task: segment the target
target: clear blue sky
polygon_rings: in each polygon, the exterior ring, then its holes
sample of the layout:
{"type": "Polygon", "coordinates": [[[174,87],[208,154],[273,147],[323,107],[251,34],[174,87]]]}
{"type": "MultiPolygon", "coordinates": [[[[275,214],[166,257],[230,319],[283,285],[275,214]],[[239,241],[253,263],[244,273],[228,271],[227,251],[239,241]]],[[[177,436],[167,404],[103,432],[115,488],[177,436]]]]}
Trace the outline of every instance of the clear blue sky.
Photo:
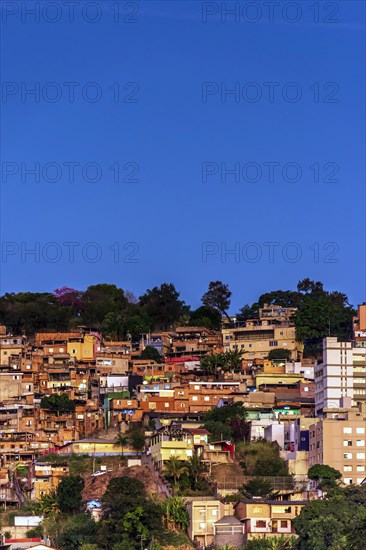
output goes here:
{"type": "Polygon", "coordinates": [[[34,16],[23,10],[34,7],[34,2],[2,3],[2,137],[2,235],[3,247],[1,292],[49,291],[65,285],[81,289],[99,282],[114,283],[137,294],[163,282],[173,282],[185,300],[196,307],[210,280],[224,280],[233,292],[232,312],[269,290],[294,288],[298,280],[306,276],[323,281],[327,288],[345,291],[353,304],[365,301],[365,4],[359,1],[338,2],[337,14],[327,2],[319,2],[319,15],[310,9],[314,2],[295,2],[297,7],[283,14],[284,2],[270,16],[264,2],[256,2],[257,11],[240,1],[240,14],[225,17],[225,2],[163,1],[120,2],[119,22],[114,22],[116,2],[103,1],[75,6],[74,23],[62,0],[57,14],[53,7],[34,16]],[[241,170],[238,181],[222,169],[235,166],[241,170]],[[24,173],[38,162],[40,176],[24,173]],[[26,254],[26,247],[39,247],[40,256],[26,254]],[[241,97],[223,93],[236,85],[241,97]],[[133,180],[113,182],[119,162],[120,178],[133,180]],[[67,82],[75,82],[73,102],[67,82]],[[236,247],[240,257],[224,253],[236,247]],[[25,94],[33,86],[38,96],[25,94]],[[74,182],[69,163],[74,163],[74,182]],[[121,248],[118,261],[115,243],[121,248]],[[121,95],[116,103],[117,83],[121,95]],[[269,242],[275,243],[271,257],[269,242]],[[96,92],[102,96],[92,103],[96,92]],[[97,253],[100,261],[91,262],[97,253]]]}

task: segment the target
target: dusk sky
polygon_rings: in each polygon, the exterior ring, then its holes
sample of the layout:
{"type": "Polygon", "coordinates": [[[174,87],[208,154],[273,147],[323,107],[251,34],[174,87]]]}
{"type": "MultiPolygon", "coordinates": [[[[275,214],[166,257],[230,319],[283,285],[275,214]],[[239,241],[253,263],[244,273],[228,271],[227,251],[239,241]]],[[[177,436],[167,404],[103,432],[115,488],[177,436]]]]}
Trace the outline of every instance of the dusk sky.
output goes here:
{"type": "Polygon", "coordinates": [[[269,3],[263,2],[236,2],[240,9],[234,14],[225,13],[236,3],[191,1],[81,2],[71,8],[62,1],[39,3],[49,7],[32,15],[25,10],[34,8],[36,2],[2,2],[1,64],[2,68],[1,133],[2,150],[1,209],[2,271],[1,292],[50,291],[63,286],[85,289],[90,284],[109,282],[139,294],[163,282],[173,282],[186,302],[197,308],[210,280],[223,280],[233,292],[232,313],[264,292],[277,289],[293,289],[304,276],[323,281],[326,289],[346,292],[354,305],[366,300],[365,241],[365,5],[362,1],[269,3]]]}

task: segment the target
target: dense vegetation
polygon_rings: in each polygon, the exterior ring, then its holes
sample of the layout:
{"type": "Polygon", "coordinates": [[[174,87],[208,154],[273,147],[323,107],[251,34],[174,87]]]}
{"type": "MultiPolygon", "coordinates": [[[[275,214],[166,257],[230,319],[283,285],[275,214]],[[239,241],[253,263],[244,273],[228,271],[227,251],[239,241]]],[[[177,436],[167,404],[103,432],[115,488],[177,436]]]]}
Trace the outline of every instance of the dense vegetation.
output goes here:
{"type": "MultiPolygon", "coordinates": [[[[222,316],[228,318],[232,294],[227,285],[219,281],[211,281],[202,298],[202,306],[194,310],[180,299],[180,295],[173,284],[164,283],[147,291],[138,298],[131,293],[111,284],[99,284],[90,286],[84,291],[64,287],[56,290],[52,293],[8,293],[0,297],[0,323],[6,325],[13,334],[26,334],[30,336],[39,331],[65,331],[83,325],[92,326],[102,330],[104,335],[116,340],[131,338],[138,339],[142,333],[146,333],[152,330],[170,330],[177,325],[202,326],[219,329],[222,316]]],[[[254,304],[244,306],[236,315],[238,322],[258,316],[258,311],[265,303],[298,308],[294,317],[298,339],[305,341],[305,350],[308,355],[319,353],[322,338],[328,335],[337,336],[341,339],[349,339],[352,332],[352,318],[355,313],[344,293],[325,290],[322,283],[304,279],[298,283],[296,291],[288,290],[277,290],[262,294],[254,304]]]]}
{"type": "Polygon", "coordinates": [[[37,535],[46,534],[50,539],[53,545],[61,550],[134,550],[147,547],[154,540],[173,544],[179,534],[184,543],[189,542],[184,533],[190,523],[185,501],[182,497],[174,496],[164,500],[147,494],[144,484],[138,479],[127,477],[116,477],[110,481],[102,500],[102,518],[96,524],[85,511],[85,504],[82,500],[83,480],[79,475],[63,478],[57,490],[43,496],[37,501],[29,501],[27,512],[45,515],[45,519],[37,530],[37,535]]]}

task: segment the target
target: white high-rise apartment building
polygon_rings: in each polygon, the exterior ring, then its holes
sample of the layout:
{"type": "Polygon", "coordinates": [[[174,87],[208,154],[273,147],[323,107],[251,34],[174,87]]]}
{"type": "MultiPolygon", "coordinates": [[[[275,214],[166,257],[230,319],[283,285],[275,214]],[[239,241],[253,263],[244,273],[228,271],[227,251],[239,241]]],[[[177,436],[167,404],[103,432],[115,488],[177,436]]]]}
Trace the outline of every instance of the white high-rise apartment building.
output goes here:
{"type": "Polygon", "coordinates": [[[339,342],[336,337],[328,337],[323,340],[323,362],[315,367],[315,414],[322,414],[323,408],[340,408],[342,397],[349,397],[352,401],[352,406],[366,401],[366,348],[361,346],[359,342],[339,342]]]}

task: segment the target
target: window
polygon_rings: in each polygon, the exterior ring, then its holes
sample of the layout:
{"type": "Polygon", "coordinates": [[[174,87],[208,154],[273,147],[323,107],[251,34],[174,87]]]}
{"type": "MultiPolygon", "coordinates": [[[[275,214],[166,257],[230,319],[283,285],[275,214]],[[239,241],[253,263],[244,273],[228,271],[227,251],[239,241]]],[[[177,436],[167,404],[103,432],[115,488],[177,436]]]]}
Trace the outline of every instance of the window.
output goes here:
{"type": "Polygon", "coordinates": [[[363,451],[362,453],[360,452],[358,453],[356,453],[356,458],[359,459],[365,459],[365,454],[363,451]]]}
{"type": "Polygon", "coordinates": [[[357,427],[356,430],[356,434],[364,434],[365,432],[365,428],[361,427],[357,427]]]}
{"type": "Polygon", "coordinates": [[[218,516],[218,509],[213,509],[212,512],[213,517],[214,516],[218,516]]]}
{"type": "Polygon", "coordinates": [[[192,401],[198,401],[198,396],[192,396],[192,401]]]}
{"type": "Polygon", "coordinates": [[[346,472],[351,472],[352,470],[352,466],[344,466],[343,470],[346,472]]]}
{"type": "Polygon", "coordinates": [[[209,401],[210,399],[210,397],[209,396],[205,396],[204,399],[205,401],[209,401]]]}
{"type": "Polygon", "coordinates": [[[356,467],[357,472],[364,472],[365,470],[365,466],[359,465],[356,467]]]}
{"type": "Polygon", "coordinates": [[[352,428],[350,427],[344,427],[343,429],[343,433],[346,434],[352,434],[352,428]]]}
{"type": "Polygon", "coordinates": [[[343,445],[346,446],[352,446],[352,441],[350,440],[344,440],[343,445]]]}
{"type": "Polygon", "coordinates": [[[352,453],[344,453],[344,459],[352,459],[352,453]]]}
{"type": "Polygon", "coordinates": [[[200,388],[200,386],[199,385],[195,385],[194,388],[195,390],[199,390],[200,388]]]}
{"type": "Polygon", "coordinates": [[[167,402],[164,403],[165,408],[168,408],[169,407],[169,403],[167,402]]]}
{"type": "Polygon", "coordinates": [[[356,446],[360,447],[364,447],[365,445],[365,441],[363,440],[357,440],[356,442],[356,446]]]}
{"type": "Polygon", "coordinates": [[[255,524],[255,527],[258,528],[266,528],[266,521],[262,520],[257,520],[255,524]]]}
{"type": "Polygon", "coordinates": [[[200,509],[199,512],[200,515],[205,515],[206,513],[206,509],[204,508],[202,509],[200,509]]]}
{"type": "Polygon", "coordinates": [[[199,524],[200,530],[205,530],[206,526],[206,523],[201,523],[199,524]]]}
{"type": "Polygon", "coordinates": [[[272,347],[277,347],[278,345],[278,341],[276,340],[273,340],[269,341],[269,346],[272,347]]]}
{"type": "Polygon", "coordinates": [[[54,349],[53,351],[53,348],[49,348],[49,352],[52,353],[53,353],[54,349]]]}
{"type": "Polygon", "coordinates": [[[287,529],[288,525],[288,521],[286,520],[280,520],[280,527],[283,529],[287,529]]]}
{"type": "Polygon", "coordinates": [[[347,484],[352,484],[352,478],[346,478],[345,476],[344,481],[344,483],[347,484]]]}

